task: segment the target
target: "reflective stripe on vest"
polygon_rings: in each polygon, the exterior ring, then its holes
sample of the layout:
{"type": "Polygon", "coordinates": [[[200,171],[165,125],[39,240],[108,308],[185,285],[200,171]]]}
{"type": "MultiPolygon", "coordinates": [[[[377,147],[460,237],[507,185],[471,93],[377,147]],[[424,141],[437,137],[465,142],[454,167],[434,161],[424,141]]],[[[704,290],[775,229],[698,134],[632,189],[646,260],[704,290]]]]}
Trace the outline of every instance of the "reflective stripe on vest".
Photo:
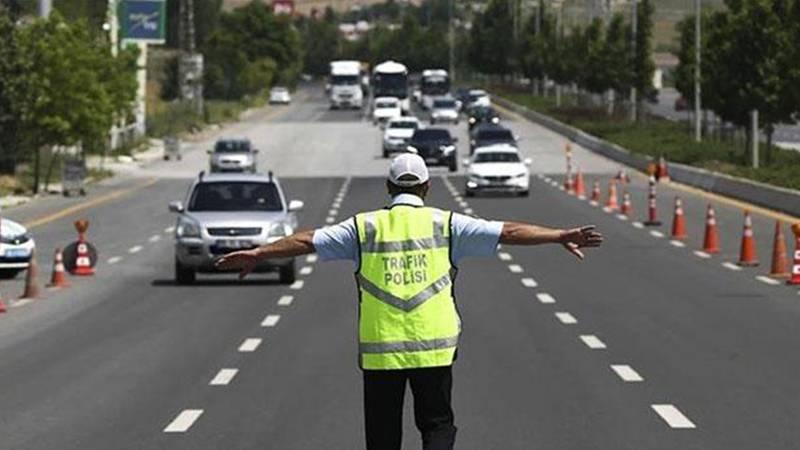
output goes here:
{"type": "Polygon", "coordinates": [[[386,253],[449,247],[449,238],[445,237],[445,223],[444,212],[437,210],[433,210],[433,234],[432,238],[411,239],[399,241],[381,242],[377,242],[375,236],[376,236],[375,213],[367,213],[364,218],[365,234],[366,238],[361,250],[362,252],[373,253],[386,253]]]}
{"type": "Polygon", "coordinates": [[[411,352],[452,348],[457,346],[458,340],[458,336],[446,338],[442,338],[423,341],[390,342],[382,343],[361,343],[359,347],[360,353],[367,354],[383,353],[404,352],[411,352]]]}

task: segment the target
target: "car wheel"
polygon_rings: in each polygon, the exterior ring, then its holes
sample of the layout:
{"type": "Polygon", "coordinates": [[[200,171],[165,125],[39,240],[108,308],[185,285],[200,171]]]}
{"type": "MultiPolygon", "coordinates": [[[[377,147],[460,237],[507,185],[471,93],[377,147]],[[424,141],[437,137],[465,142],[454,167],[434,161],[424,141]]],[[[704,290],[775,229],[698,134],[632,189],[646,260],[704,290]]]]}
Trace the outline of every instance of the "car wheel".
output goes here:
{"type": "Polygon", "coordinates": [[[175,264],[175,280],[177,284],[184,285],[191,284],[195,282],[196,278],[196,272],[192,269],[188,267],[184,266],[176,259],[175,264]]]}
{"type": "Polygon", "coordinates": [[[435,119],[431,119],[430,122],[431,125],[435,125],[436,123],[435,119]]]}
{"type": "Polygon", "coordinates": [[[279,267],[279,279],[281,284],[291,284],[295,282],[296,278],[295,263],[293,259],[289,264],[279,267]]]}
{"type": "Polygon", "coordinates": [[[529,191],[527,190],[517,193],[521,197],[528,197],[529,195],[529,191]]]}
{"type": "Polygon", "coordinates": [[[390,155],[389,151],[385,148],[384,148],[382,153],[383,157],[384,158],[388,158],[390,155]]]}
{"type": "Polygon", "coordinates": [[[3,269],[5,270],[0,270],[0,279],[12,279],[17,278],[18,274],[22,272],[22,270],[18,269],[3,269]]]}
{"type": "Polygon", "coordinates": [[[473,197],[475,196],[475,192],[471,190],[466,190],[465,192],[465,196],[468,197],[473,197]]]}
{"type": "Polygon", "coordinates": [[[456,159],[455,157],[451,157],[448,166],[449,172],[456,172],[458,168],[458,164],[456,159]]]}

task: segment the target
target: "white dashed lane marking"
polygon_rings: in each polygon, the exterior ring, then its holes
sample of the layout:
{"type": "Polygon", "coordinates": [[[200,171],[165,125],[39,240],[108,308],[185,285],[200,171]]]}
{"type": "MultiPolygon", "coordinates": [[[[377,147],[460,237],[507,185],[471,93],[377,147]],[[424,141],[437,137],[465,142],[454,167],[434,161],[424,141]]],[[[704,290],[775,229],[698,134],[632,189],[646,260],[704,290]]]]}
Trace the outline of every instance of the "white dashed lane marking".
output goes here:
{"type": "Polygon", "coordinates": [[[175,227],[173,226],[171,226],[164,229],[165,234],[166,233],[171,233],[175,231],[175,227]]]}
{"type": "Polygon", "coordinates": [[[289,295],[283,295],[278,301],[278,305],[282,306],[286,306],[291,305],[292,301],[293,301],[294,297],[289,295]]]}
{"type": "Polygon", "coordinates": [[[521,280],[522,284],[526,287],[533,288],[538,286],[538,283],[532,278],[522,278],[521,280]]]}
{"type": "Polygon", "coordinates": [[[628,365],[610,365],[611,369],[625,382],[641,382],[645,380],[632,368],[628,365]]]}
{"type": "Polygon", "coordinates": [[[696,428],[695,424],[690,420],[673,405],[671,404],[654,404],[650,406],[671,428],[682,429],[692,429],[696,428]]]}
{"type": "Polygon", "coordinates": [[[181,412],[163,431],[166,433],[182,433],[188,431],[198,418],[203,414],[203,410],[199,409],[188,409],[181,412]]]}
{"type": "Polygon", "coordinates": [[[238,372],[238,369],[229,368],[225,368],[220,370],[217,374],[211,381],[208,385],[215,386],[222,386],[227,385],[231,382],[238,372]]]}
{"type": "Polygon", "coordinates": [[[545,304],[552,304],[556,303],[556,301],[550,294],[546,293],[540,293],[536,295],[540,303],[545,304]]]}
{"type": "Polygon", "coordinates": [[[317,262],[318,258],[319,257],[315,254],[311,254],[306,257],[306,262],[309,263],[313,263],[317,262]]]}
{"type": "Polygon", "coordinates": [[[675,247],[681,248],[685,247],[685,243],[681,242],[683,241],[675,240],[670,240],[670,244],[675,247]]]}
{"type": "Polygon", "coordinates": [[[298,280],[294,282],[294,283],[290,285],[290,289],[294,290],[298,290],[302,289],[304,285],[304,281],[302,280],[298,280]]]}
{"type": "Polygon", "coordinates": [[[149,238],[149,242],[154,243],[159,241],[161,237],[160,235],[154,235],[149,238]]]}
{"type": "Polygon", "coordinates": [[[338,210],[339,209],[333,208],[329,210],[329,216],[334,216],[338,215],[338,210]]]}
{"type": "Polygon", "coordinates": [[[270,314],[272,315],[267,315],[261,323],[262,328],[263,327],[272,327],[276,326],[280,319],[280,315],[274,315],[270,314]]]}
{"type": "Polygon", "coordinates": [[[726,268],[733,271],[741,271],[742,267],[736,264],[729,262],[723,262],[721,265],[726,268]]]}
{"type": "Polygon", "coordinates": [[[605,349],[607,348],[606,344],[599,339],[599,338],[594,335],[581,335],[580,338],[588,348],[593,349],[605,349]]]}
{"type": "Polygon", "coordinates": [[[513,273],[521,273],[523,272],[523,268],[520,265],[516,264],[512,264],[508,266],[509,270],[513,273]]]}
{"type": "Polygon", "coordinates": [[[246,338],[238,348],[238,352],[252,352],[256,350],[260,345],[263,339],[259,338],[246,338]]]}
{"type": "Polygon", "coordinates": [[[299,272],[302,275],[308,275],[312,273],[313,269],[313,267],[309,266],[305,266],[301,268],[299,272]]]}
{"type": "Polygon", "coordinates": [[[335,221],[336,220],[335,217],[330,217],[330,216],[326,218],[326,223],[329,224],[333,224],[335,221]]]}
{"type": "Polygon", "coordinates": [[[577,323],[577,319],[569,313],[567,312],[556,312],[555,315],[559,321],[563,323],[564,324],[575,324],[577,323]]]}
{"type": "Polygon", "coordinates": [[[465,208],[464,211],[464,213],[468,215],[472,215],[474,213],[473,209],[469,208],[465,208]]]}
{"type": "Polygon", "coordinates": [[[661,232],[656,230],[651,230],[650,233],[651,236],[658,238],[663,238],[664,236],[665,235],[661,232]]]}
{"type": "Polygon", "coordinates": [[[644,228],[644,224],[640,222],[637,221],[633,221],[635,222],[632,222],[632,226],[633,226],[636,228],[640,229],[644,228]]]}
{"type": "Polygon", "coordinates": [[[109,258],[107,261],[108,264],[112,265],[117,263],[122,260],[122,258],[118,256],[116,256],[109,258]]]}
{"type": "Polygon", "coordinates": [[[711,258],[711,255],[708,253],[701,251],[694,251],[693,253],[698,257],[702,258],[703,259],[707,259],[711,258]]]}
{"type": "Polygon", "coordinates": [[[782,284],[781,281],[762,275],[754,277],[758,280],[763,283],[770,285],[778,285],[782,284]]]}
{"type": "Polygon", "coordinates": [[[509,261],[513,258],[512,257],[509,253],[504,252],[500,252],[499,254],[498,252],[498,258],[503,261],[509,261]]]}
{"type": "Polygon", "coordinates": [[[136,245],[138,246],[131,247],[128,251],[129,253],[133,254],[137,253],[141,251],[143,247],[136,245]]]}

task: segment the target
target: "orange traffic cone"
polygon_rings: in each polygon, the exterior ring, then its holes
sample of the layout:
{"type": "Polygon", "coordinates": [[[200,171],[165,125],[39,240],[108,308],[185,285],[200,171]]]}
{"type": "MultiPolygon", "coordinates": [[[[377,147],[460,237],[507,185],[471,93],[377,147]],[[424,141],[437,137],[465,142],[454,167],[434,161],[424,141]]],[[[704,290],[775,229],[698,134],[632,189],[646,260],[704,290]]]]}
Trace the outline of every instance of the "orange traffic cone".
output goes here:
{"type": "Polygon", "coordinates": [[[687,238],[685,219],[684,212],[682,206],[682,202],[681,198],[676,196],[675,200],[674,215],[672,226],[672,230],[671,235],[672,239],[683,240],[687,238]]]}
{"type": "Polygon", "coordinates": [[[33,299],[39,297],[40,291],[37,280],[38,276],[38,268],[34,253],[32,253],[30,262],[26,274],[24,293],[20,299],[33,299]]]}
{"type": "Polygon", "coordinates": [[[745,210],[744,213],[744,223],[742,241],[741,239],[740,257],[738,263],[741,266],[757,266],[759,263],[757,258],[755,240],[752,225],[752,220],[749,211],[745,210]]]}
{"type": "Polygon", "coordinates": [[[5,313],[7,312],[7,308],[5,304],[2,299],[2,293],[0,293],[0,313],[5,313]]]}
{"type": "Polygon", "coordinates": [[[596,205],[599,204],[600,200],[600,187],[599,182],[595,180],[593,183],[593,187],[590,200],[592,204],[596,205]]]}
{"type": "Polygon", "coordinates": [[[74,269],[71,270],[72,274],[80,276],[87,276],[94,275],[94,271],[89,251],[89,246],[85,236],[89,226],[88,220],[83,219],[75,222],[75,227],[79,234],[76,251],[76,257],[74,265],[74,269]]]}
{"type": "Polygon", "coordinates": [[[719,245],[719,239],[714,208],[709,204],[707,208],[706,226],[703,247],[703,251],[710,254],[719,253],[720,250],[719,245]]]}
{"type": "Polygon", "coordinates": [[[795,238],[795,252],[794,250],[792,269],[791,277],[787,284],[796,285],[800,284],[800,223],[796,223],[792,225],[792,230],[794,234],[795,238]]]}
{"type": "Polygon", "coordinates": [[[585,185],[582,173],[579,168],[577,171],[574,189],[575,195],[584,200],[586,194],[585,189],[585,185]]]}
{"type": "Polygon", "coordinates": [[[648,220],[644,222],[644,225],[649,226],[660,226],[661,224],[657,217],[656,185],[655,177],[651,175],[649,178],[648,203],[648,220]]]}
{"type": "Polygon", "coordinates": [[[564,189],[567,193],[572,194],[574,193],[574,185],[571,172],[567,172],[566,177],[564,183],[564,189]]]}
{"type": "Polygon", "coordinates": [[[609,183],[608,198],[605,207],[606,210],[611,211],[616,211],[619,209],[617,191],[616,184],[616,180],[612,179],[609,183]]]}
{"type": "Polygon", "coordinates": [[[49,288],[53,288],[68,287],[69,285],[68,281],[66,280],[64,263],[63,262],[63,257],[61,249],[56,249],[54,258],[54,262],[52,274],[51,281],[47,286],[49,288]]]}
{"type": "Polygon", "coordinates": [[[621,214],[629,217],[632,213],[632,206],[630,196],[630,195],[627,191],[623,193],[623,200],[622,205],[620,211],[621,214]]]}
{"type": "Polygon", "coordinates": [[[785,240],[782,228],[782,224],[780,220],[776,220],[775,227],[775,231],[773,245],[772,260],[770,274],[771,277],[780,278],[787,278],[789,275],[789,270],[787,266],[787,252],[785,240]]]}
{"type": "Polygon", "coordinates": [[[663,181],[666,182],[670,181],[667,162],[663,156],[660,156],[659,159],[657,171],[657,178],[659,182],[663,181]]]}

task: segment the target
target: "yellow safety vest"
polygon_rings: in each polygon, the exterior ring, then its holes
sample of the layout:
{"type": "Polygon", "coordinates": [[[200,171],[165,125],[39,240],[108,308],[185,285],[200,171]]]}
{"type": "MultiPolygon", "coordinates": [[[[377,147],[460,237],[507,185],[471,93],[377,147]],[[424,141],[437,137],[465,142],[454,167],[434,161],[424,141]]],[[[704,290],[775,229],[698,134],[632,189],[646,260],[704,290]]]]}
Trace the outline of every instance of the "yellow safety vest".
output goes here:
{"type": "Polygon", "coordinates": [[[452,287],[455,271],[450,259],[450,224],[451,214],[437,209],[404,205],[396,205],[389,209],[357,214],[356,219],[360,249],[360,265],[356,275],[360,297],[359,334],[359,351],[361,367],[365,369],[401,369],[446,366],[453,364],[460,328],[460,322],[453,296],[452,287]]]}

